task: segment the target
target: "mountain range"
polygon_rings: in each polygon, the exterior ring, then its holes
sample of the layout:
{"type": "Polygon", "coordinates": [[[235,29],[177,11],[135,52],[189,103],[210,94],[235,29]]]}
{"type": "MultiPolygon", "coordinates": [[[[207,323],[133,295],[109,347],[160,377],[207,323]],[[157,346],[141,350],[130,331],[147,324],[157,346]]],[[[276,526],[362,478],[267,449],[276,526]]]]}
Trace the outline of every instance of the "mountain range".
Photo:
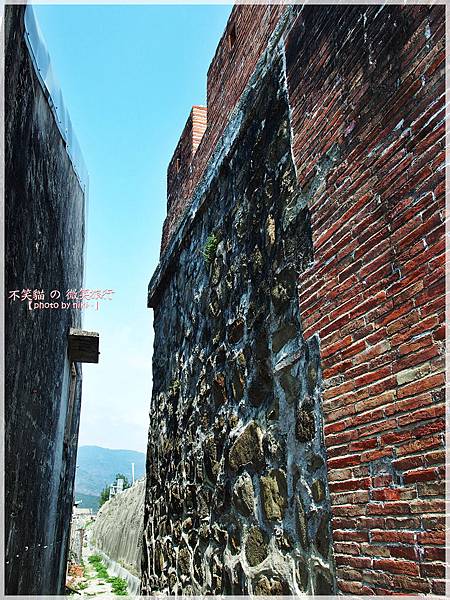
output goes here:
{"type": "Polygon", "coordinates": [[[135,466],[135,480],[141,478],[145,472],[145,462],[146,458],[144,453],[130,450],[109,449],[96,446],[79,446],[77,456],[77,465],[75,483],[75,495],[76,499],[82,499],[81,496],[87,496],[83,503],[83,507],[88,507],[87,502],[99,497],[100,493],[106,485],[113,483],[117,473],[121,473],[125,475],[131,484],[132,480],[132,462],[135,466]]]}

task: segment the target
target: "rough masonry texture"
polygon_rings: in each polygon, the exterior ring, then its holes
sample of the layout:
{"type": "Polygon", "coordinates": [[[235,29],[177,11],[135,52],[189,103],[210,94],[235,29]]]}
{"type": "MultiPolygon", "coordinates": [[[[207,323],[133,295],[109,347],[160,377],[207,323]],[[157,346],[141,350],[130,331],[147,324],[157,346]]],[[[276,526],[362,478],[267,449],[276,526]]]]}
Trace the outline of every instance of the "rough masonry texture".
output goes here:
{"type": "Polygon", "coordinates": [[[141,568],[142,542],[145,486],[145,478],[138,481],[130,488],[114,496],[100,508],[92,528],[91,540],[93,545],[125,569],[136,578],[140,578],[141,568]]]}
{"type": "Polygon", "coordinates": [[[235,6],[208,74],[208,125],[185,176],[170,182],[171,200],[163,234],[161,261],[149,287],[149,304],[155,311],[154,383],[150,414],[142,587],[144,592],[285,594],[290,593],[445,593],[444,466],[444,120],[445,10],[443,6],[339,6],[271,7],[235,6]]]}
{"type": "MultiPolygon", "coordinates": [[[[5,590],[7,594],[63,594],[64,590],[81,395],[81,368],[77,363],[70,363],[67,350],[69,329],[80,326],[80,310],[28,310],[28,303],[6,299],[5,335],[5,590]]],[[[82,288],[84,233],[84,195],[73,169],[47,99],[37,77],[24,39],[23,6],[6,6],[5,16],[5,291],[35,289],[43,291],[77,289],[82,288]]]]}
{"type": "Polygon", "coordinates": [[[147,590],[190,593],[296,593],[300,591],[331,593],[334,589],[334,570],[331,558],[330,507],[326,481],[321,402],[319,394],[320,368],[317,340],[303,341],[295,292],[297,277],[311,258],[311,231],[306,207],[297,190],[294,167],[290,150],[289,110],[281,55],[276,51],[273,66],[258,78],[257,85],[244,101],[245,122],[227,158],[220,166],[204,197],[205,210],[198,215],[178,257],[178,271],[165,288],[154,318],[157,340],[167,340],[154,357],[154,397],[150,428],[160,435],[151,436],[149,448],[150,481],[147,509],[151,525],[147,531],[147,590]],[[312,488],[322,491],[313,498],[312,488]]]}

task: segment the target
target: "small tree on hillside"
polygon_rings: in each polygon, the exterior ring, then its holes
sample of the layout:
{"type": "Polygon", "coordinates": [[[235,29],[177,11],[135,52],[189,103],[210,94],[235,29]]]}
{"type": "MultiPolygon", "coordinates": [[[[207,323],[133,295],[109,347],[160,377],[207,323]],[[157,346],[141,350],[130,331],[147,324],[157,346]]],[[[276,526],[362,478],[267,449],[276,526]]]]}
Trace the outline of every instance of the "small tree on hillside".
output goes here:
{"type": "Polygon", "coordinates": [[[105,485],[105,486],[101,492],[100,494],[99,503],[99,508],[107,501],[109,500],[110,488],[110,486],[109,485],[105,485]]]}
{"type": "Polygon", "coordinates": [[[125,475],[121,473],[117,473],[115,478],[116,482],[118,479],[122,479],[124,481],[123,488],[123,489],[127,489],[131,486],[128,479],[125,475]]]}
{"type": "MultiPolygon", "coordinates": [[[[100,494],[99,504],[99,508],[107,501],[109,500],[110,490],[110,485],[106,484],[100,494]]],[[[124,483],[123,484],[123,489],[127,489],[131,487],[131,486],[128,479],[124,474],[118,473],[117,473],[115,477],[115,481],[119,480],[117,479],[122,479],[124,483]]]]}

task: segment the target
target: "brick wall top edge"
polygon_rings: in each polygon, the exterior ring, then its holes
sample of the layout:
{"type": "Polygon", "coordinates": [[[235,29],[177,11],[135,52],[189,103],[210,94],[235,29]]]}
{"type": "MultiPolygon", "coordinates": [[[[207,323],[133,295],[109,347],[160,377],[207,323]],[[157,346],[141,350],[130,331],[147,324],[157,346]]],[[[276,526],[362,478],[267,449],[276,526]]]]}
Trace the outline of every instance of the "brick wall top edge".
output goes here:
{"type": "Polygon", "coordinates": [[[195,188],[200,181],[209,159],[262,53],[281,16],[286,10],[286,5],[252,6],[238,5],[233,8],[207,73],[207,108],[196,105],[192,109],[190,115],[169,165],[167,184],[167,214],[163,229],[161,254],[165,249],[184,211],[189,203],[195,188]],[[186,145],[189,134],[192,141],[192,151],[189,158],[186,145]],[[197,118],[200,128],[192,127],[192,116],[197,118]],[[202,114],[207,112],[207,123],[202,122],[202,114]],[[180,169],[180,161],[176,162],[182,156],[183,168],[180,169]],[[232,30],[233,36],[230,42],[229,35],[232,30]],[[206,126],[203,132],[201,125],[206,126]]]}
{"type": "Polygon", "coordinates": [[[207,124],[207,108],[202,106],[197,105],[192,107],[180,138],[167,170],[167,205],[169,214],[179,188],[183,181],[190,176],[191,163],[204,134],[207,124]]]}
{"type": "Polygon", "coordinates": [[[177,155],[185,139],[189,134],[192,127],[192,108],[186,121],[178,142],[173,153],[169,163],[169,170],[177,155]]]}
{"type": "Polygon", "coordinates": [[[206,124],[207,114],[207,107],[200,105],[193,105],[189,114],[175,150],[169,163],[169,170],[180,151],[181,148],[192,134],[192,130],[199,132],[203,135],[201,130],[204,123],[206,124]]]}
{"type": "Polygon", "coordinates": [[[249,99],[259,77],[279,55],[276,50],[277,42],[292,24],[294,14],[290,7],[281,18],[276,19],[275,27],[271,33],[269,43],[265,45],[257,60],[251,73],[246,80],[244,88],[223,126],[223,135],[214,138],[214,144],[207,138],[208,130],[206,131],[192,163],[194,169],[200,162],[201,170],[192,189],[192,197],[183,205],[183,209],[179,214],[179,218],[175,220],[170,219],[175,211],[169,211],[164,224],[163,241],[159,264],[153,274],[148,287],[147,306],[151,308],[157,308],[160,294],[172,272],[179,249],[201,209],[205,196],[204,192],[210,183],[219,166],[227,155],[234,142],[236,137],[248,121],[242,117],[245,112],[249,99]],[[171,232],[164,238],[164,232],[171,232]],[[205,142],[212,144],[210,148],[205,142]],[[205,147],[208,152],[203,154],[205,147]]]}
{"type": "Polygon", "coordinates": [[[232,10],[228,19],[223,33],[219,41],[214,55],[208,68],[207,75],[207,79],[210,73],[216,62],[219,54],[223,46],[226,39],[227,34],[230,28],[232,23],[236,20],[236,13],[239,9],[239,5],[235,5],[232,10]]]}

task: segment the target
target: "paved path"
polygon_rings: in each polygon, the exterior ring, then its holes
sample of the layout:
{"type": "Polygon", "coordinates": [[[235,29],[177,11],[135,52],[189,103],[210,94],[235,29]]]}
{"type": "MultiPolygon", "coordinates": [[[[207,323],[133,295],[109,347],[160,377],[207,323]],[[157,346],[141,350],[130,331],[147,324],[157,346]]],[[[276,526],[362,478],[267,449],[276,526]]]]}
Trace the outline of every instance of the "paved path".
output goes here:
{"type": "Polygon", "coordinates": [[[87,583],[87,587],[78,590],[78,594],[74,594],[74,599],[80,596],[85,598],[97,596],[101,596],[104,598],[113,598],[117,597],[112,592],[112,588],[111,584],[98,577],[96,569],[91,564],[88,559],[91,555],[95,553],[91,547],[89,542],[90,538],[89,528],[86,532],[87,541],[83,547],[82,551],[82,555],[84,566],[84,577],[73,579],[73,586],[76,590],[79,585],[87,583]]]}

